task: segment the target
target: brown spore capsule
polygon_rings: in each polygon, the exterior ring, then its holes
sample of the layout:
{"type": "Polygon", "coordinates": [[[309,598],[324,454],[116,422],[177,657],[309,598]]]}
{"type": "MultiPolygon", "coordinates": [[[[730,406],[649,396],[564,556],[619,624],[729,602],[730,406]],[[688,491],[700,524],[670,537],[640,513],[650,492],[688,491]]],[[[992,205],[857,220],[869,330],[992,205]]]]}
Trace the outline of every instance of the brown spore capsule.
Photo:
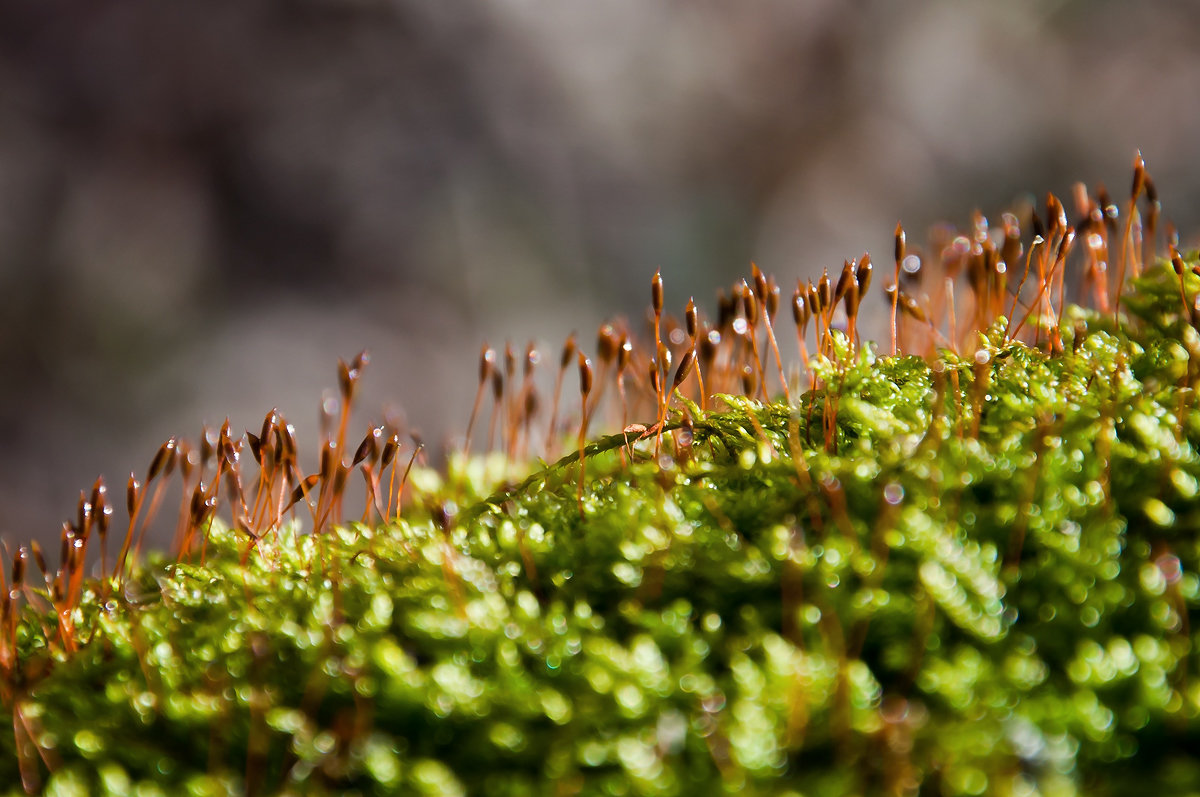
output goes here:
{"type": "Polygon", "coordinates": [[[233,441],[230,420],[226,418],[220,432],[218,444],[219,453],[223,463],[231,468],[238,468],[240,455],[239,448],[233,441]]]}
{"type": "Polygon", "coordinates": [[[753,397],[757,390],[757,380],[755,371],[751,366],[747,365],[741,369],[741,381],[744,394],[749,397],[753,397]]]}
{"type": "Polygon", "coordinates": [[[810,280],[807,282],[806,301],[809,311],[810,316],[816,317],[821,313],[820,296],[818,288],[810,280]]]}
{"type": "Polygon", "coordinates": [[[62,523],[60,538],[60,572],[67,567],[70,551],[77,536],[77,532],[75,528],[68,520],[62,523]]]}
{"type": "Polygon", "coordinates": [[[398,432],[394,432],[391,436],[389,436],[383,447],[381,455],[381,467],[385,468],[389,466],[393,460],[398,450],[400,444],[398,432]]]}
{"type": "Polygon", "coordinates": [[[845,310],[847,317],[851,319],[856,319],[860,300],[860,293],[857,281],[852,279],[849,283],[843,297],[845,310]]]}
{"type": "Polygon", "coordinates": [[[107,495],[107,487],[104,483],[102,478],[98,478],[94,485],[90,498],[93,519],[99,521],[103,524],[106,513],[111,515],[111,508],[108,504],[107,495]]]}
{"type": "Polygon", "coordinates": [[[864,254],[860,260],[856,269],[855,276],[858,287],[858,291],[860,298],[865,295],[869,287],[871,281],[873,266],[869,254],[864,254]]]}
{"type": "Polygon", "coordinates": [[[1119,215],[1119,210],[1107,190],[1102,184],[1097,187],[1097,202],[1103,214],[1106,223],[1111,229],[1119,215]]]}
{"type": "Polygon", "coordinates": [[[540,398],[537,389],[531,389],[526,392],[522,408],[526,422],[536,416],[540,408],[540,398]]]}
{"type": "Polygon", "coordinates": [[[1006,212],[1002,216],[1004,239],[1001,250],[1001,257],[1008,266],[1017,267],[1022,252],[1021,233],[1019,221],[1015,214],[1006,212]]]}
{"type": "Polygon", "coordinates": [[[81,490],[77,506],[77,514],[76,527],[82,534],[86,534],[90,527],[90,522],[92,514],[92,505],[88,500],[87,495],[81,490]]]}
{"type": "Polygon", "coordinates": [[[344,401],[348,403],[352,400],[355,388],[362,373],[369,361],[369,354],[364,349],[348,364],[339,359],[338,364],[339,389],[344,401]]]}
{"type": "Polygon", "coordinates": [[[975,210],[972,215],[972,227],[974,231],[974,241],[981,244],[989,239],[989,225],[987,217],[979,211],[975,210]]]}
{"type": "Polygon", "coordinates": [[[612,324],[607,323],[600,325],[597,336],[597,354],[601,362],[605,364],[611,363],[616,357],[618,346],[618,336],[612,324]]]}
{"type": "Polygon", "coordinates": [[[806,293],[798,283],[793,295],[792,307],[795,324],[802,329],[807,325],[810,315],[806,298],[806,293]]]}
{"type": "Polygon", "coordinates": [[[588,405],[588,398],[592,388],[593,378],[592,367],[589,360],[581,350],[578,354],[578,364],[580,385],[581,407],[581,414],[578,438],[578,457],[580,465],[577,495],[580,517],[584,514],[583,494],[585,471],[585,444],[589,420],[588,405]]]}
{"type": "Polygon", "coordinates": [[[260,431],[259,440],[264,441],[269,439],[273,431],[280,422],[280,417],[277,408],[273,408],[264,418],[260,431]]]}
{"type": "Polygon", "coordinates": [[[201,469],[206,468],[216,450],[217,440],[217,432],[207,425],[204,425],[202,429],[199,452],[201,469]]]}
{"type": "Polygon", "coordinates": [[[295,462],[297,458],[297,447],[294,424],[289,423],[284,423],[277,427],[282,445],[280,447],[285,458],[290,462],[295,462]]]}
{"type": "Polygon", "coordinates": [[[923,323],[927,321],[927,316],[925,312],[914,298],[902,290],[898,291],[896,286],[892,285],[887,288],[885,292],[888,298],[895,302],[901,311],[916,320],[923,323]]]}
{"type": "Polygon", "coordinates": [[[754,292],[760,303],[765,303],[768,287],[766,277],[756,263],[752,263],[752,277],[754,292]]]}
{"type": "Polygon", "coordinates": [[[431,517],[436,527],[444,534],[449,534],[453,529],[454,519],[457,514],[458,508],[454,502],[450,501],[442,501],[434,504],[431,508],[431,517]]]}
{"type": "Polygon", "coordinates": [[[702,368],[707,372],[711,371],[721,339],[720,332],[706,326],[706,332],[698,338],[699,346],[699,355],[702,368]]]}
{"type": "Polygon", "coordinates": [[[755,295],[744,280],[739,287],[739,297],[742,303],[744,316],[747,322],[752,325],[756,324],[758,317],[758,303],[755,295]]]}
{"type": "Polygon", "coordinates": [[[1131,200],[1135,200],[1145,187],[1146,174],[1145,169],[1145,162],[1139,149],[1135,154],[1133,162],[1133,167],[1134,171],[1132,180],[1130,196],[1131,200]]]}
{"type": "Polygon", "coordinates": [[[368,432],[356,450],[352,460],[352,465],[357,466],[365,460],[373,464],[378,458],[380,453],[379,442],[382,439],[384,432],[383,426],[379,426],[372,429],[368,432]]]}
{"type": "Polygon", "coordinates": [[[353,390],[353,381],[348,364],[339,358],[337,366],[338,374],[339,390],[344,399],[348,400],[352,394],[353,390]]]}
{"type": "Polygon", "coordinates": [[[970,287],[977,297],[982,297],[986,281],[987,269],[985,249],[975,244],[967,261],[967,274],[970,287]]]}
{"type": "Polygon", "coordinates": [[[717,303],[718,311],[716,328],[722,330],[727,330],[729,326],[732,322],[736,313],[736,307],[737,299],[732,295],[728,295],[723,291],[718,291],[717,298],[717,303]]]}
{"type": "Polygon", "coordinates": [[[1090,215],[1089,210],[1092,204],[1085,184],[1081,181],[1075,183],[1072,188],[1072,192],[1077,214],[1081,216],[1086,216],[1090,215]]]}
{"type": "Polygon", "coordinates": [[[631,360],[633,349],[632,343],[626,334],[622,332],[620,343],[617,352],[617,367],[619,373],[623,373],[627,368],[631,360]]]}
{"type": "Polygon", "coordinates": [[[694,348],[687,350],[681,358],[680,362],[673,379],[672,390],[677,389],[687,377],[690,373],[694,365],[696,357],[696,353],[694,348]]]}
{"type": "Polygon", "coordinates": [[[30,542],[30,550],[35,562],[42,574],[44,579],[49,579],[49,571],[42,547],[36,540],[30,542]]]}
{"type": "Polygon", "coordinates": [[[285,512],[297,503],[306,498],[317,486],[320,482],[321,478],[320,474],[312,474],[301,479],[290,495],[288,501],[283,508],[285,512]]]}
{"type": "Polygon", "coordinates": [[[264,463],[262,442],[258,436],[247,430],[245,434],[248,445],[249,444],[252,455],[254,459],[261,467],[264,463]]]}
{"type": "Polygon", "coordinates": [[[1034,211],[1031,216],[1031,225],[1035,240],[1039,239],[1045,242],[1046,238],[1046,229],[1039,215],[1034,211]]]}
{"type": "Polygon", "coordinates": [[[186,440],[180,440],[177,449],[177,454],[176,459],[181,473],[185,482],[190,482],[193,469],[198,462],[198,457],[197,453],[186,440]]]}
{"type": "Polygon", "coordinates": [[[1195,324],[1196,320],[1196,312],[1194,303],[1188,298],[1185,282],[1185,275],[1188,271],[1186,264],[1177,249],[1173,246],[1169,249],[1172,268],[1176,274],[1183,308],[1190,323],[1195,324]]]}
{"type": "Polygon", "coordinates": [[[845,295],[849,285],[854,279],[854,267],[850,260],[844,260],[843,268],[840,274],[833,293],[833,304],[840,303],[845,295]]]}
{"type": "Polygon", "coordinates": [[[336,461],[337,447],[335,441],[328,441],[321,449],[319,464],[319,474],[323,482],[328,482],[332,475],[336,461]]]}
{"type": "Polygon", "coordinates": [[[664,378],[666,372],[670,369],[672,362],[672,355],[670,349],[664,344],[660,342],[657,348],[657,361],[662,364],[664,371],[664,378]]]}
{"type": "Polygon", "coordinates": [[[174,470],[178,453],[179,440],[175,437],[171,437],[161,445],[148,470],[147,482],[151,481],[161,473],[168,475],[174,470]]]}
{"type": "Polygon", "coordinates": [[[478,368],[479,383],[486,383],[490,377],[495,367],[496,361],[496,352],[485,342],[481,347],[478,368]]]}
{"type": "Polygon", "coordinates": [[[564,369],[568,367],[574,357],[577,345],[575,333],[573,331],[565,341],[560,360],[560,367],[564,369]]]}
{"type": "Polygon", "coordinates": [[[19,589],[23,586],[28,554],[28,550],[25,546],[21,546],[13,558],[11,573],[11,585],[12,589],[19,589]]]}
{"type": "Polygon", "coordinates": [[[1046,207],[1047,217],[1052,233],[1065,229],[1068,223],[1064,206],[1058,198],[1052,193],[1048,193],[1046,199],[1046,207]]]}
{"type": "Polygon", "coordinates": [[[127,483],[127,512],[131,519],[135,514],[141,487],[139,482],[133,473],[131,473],[127,483]]]}
{"type": "Polygon", "coordinates": [[[768,318],[773,320],[777,314],[780,302],[780,288],[772,276],[768,282],[766,297],[766,310],[768,318]]]}
{"type": "Polygon", "coordinates": [[[1058,247],[1056,254],[1056,260],[1060,261],[1065,259],[1067,253],[1073,244],[1076,234],[1074,228],[1070,226],[1066,226],[1058,247]]]}
{"type": "Polygon", "coordinates": [[[504,353],[504,372],[506,380],[511,382],[516,372],[516,355],[511,343],[511,341],[506,341],[504,353]]]}
{"type": "Polygon", "coordinates": [[[580,383],[580,390],[582,395],[586,397],[591,392],[593,381],[593,371],[590,359],[586,357],[582,351],[577,354],[580,383]]]}

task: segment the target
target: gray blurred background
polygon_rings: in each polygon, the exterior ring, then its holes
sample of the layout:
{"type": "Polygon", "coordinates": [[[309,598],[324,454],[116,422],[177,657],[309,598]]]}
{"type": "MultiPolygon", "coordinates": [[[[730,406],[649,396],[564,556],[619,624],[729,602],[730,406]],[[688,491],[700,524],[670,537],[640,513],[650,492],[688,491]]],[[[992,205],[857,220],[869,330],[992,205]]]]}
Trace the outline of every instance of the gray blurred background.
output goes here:
{"type": "Polygon", "coordinates": [[[434,443],[467,424],[480,340],[542,340],[554,350],[573,328],[591,349],[596,324],[612,313],[640,317],[654,269],[662,268],[669,306],[680,309],[691,293],[711,312],[715,290],[746,274],[753,259],[785,285],[868,250],[887,262],[897,219],[917,238],[935,220],[966,222],[973,207],[995,215],[1028,192],[1066,194],[1076,179],[1126,194],[1134,148],[1142,148],[1166,210],[1191,242],[1200,228],[1200,4],[1189,2],[845,2],[757,2],[318,0],[121,0],[1,0],[0,19],[0,532],[7,540],[51,539],[97,473],[119,486],[171,434],[197,435],[202,422],[257,428],[265,411],[277,405],[313,446],[320,392],[335,384],[335,361],[367,347],[373,355],[356,428],[396,407],[434,443]]]}

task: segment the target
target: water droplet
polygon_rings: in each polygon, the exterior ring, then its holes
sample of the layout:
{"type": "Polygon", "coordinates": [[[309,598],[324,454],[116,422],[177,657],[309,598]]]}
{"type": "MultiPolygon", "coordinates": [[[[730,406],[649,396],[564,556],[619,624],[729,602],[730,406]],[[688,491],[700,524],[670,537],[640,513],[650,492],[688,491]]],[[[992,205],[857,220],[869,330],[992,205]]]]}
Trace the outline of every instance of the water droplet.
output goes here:
{"type": "Polygon", "coordinates": [[[1163,554],[1156,559],[1155,563],[1163,575],[1168,584],[1172,584],[1178,581],[1182,576],[1182,569],[1180,561],[1178,557],[1172,554],[1163,554]]]}

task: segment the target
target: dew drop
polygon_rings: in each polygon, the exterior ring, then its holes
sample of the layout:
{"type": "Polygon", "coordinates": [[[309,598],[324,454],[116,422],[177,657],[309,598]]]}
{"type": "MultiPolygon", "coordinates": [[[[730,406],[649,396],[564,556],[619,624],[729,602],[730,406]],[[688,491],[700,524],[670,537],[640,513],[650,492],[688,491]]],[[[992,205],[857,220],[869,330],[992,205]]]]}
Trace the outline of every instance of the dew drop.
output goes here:
{"type": "Polygon", "coordinates": [[[1156,559],[1155,563],[1169,585],[1175,583],[1182,577],[1182,569],[1180,561],[1178,557],[1172,554],[1163,554],[1156,559]]]}

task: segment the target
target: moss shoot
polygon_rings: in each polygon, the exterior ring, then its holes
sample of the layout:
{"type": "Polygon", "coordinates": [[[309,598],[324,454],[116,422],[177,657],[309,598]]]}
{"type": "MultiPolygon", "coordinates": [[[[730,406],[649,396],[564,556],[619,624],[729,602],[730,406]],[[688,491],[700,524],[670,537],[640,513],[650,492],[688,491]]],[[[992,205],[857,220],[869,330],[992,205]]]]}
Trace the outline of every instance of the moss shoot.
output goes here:
{"type": "Polygon", "coordinates": [[[443,471],[429,469],[396,429],[372,428],[353,454],[346,443],[349,409],[366,357],[340,367],[341,406],[329,413],[317,473],[301,471],[290,425],[273,411],[258,434],[207,433],[195,447],[172,439],[126,490],[123,517],[100,481],[65,526],[58,568],[34,545],[12,554],[0,605],[0,682],[11,721],[0,732],[0,780],[15,794],[478,794],[1103,795],[1192,793],[1200,782],[1200,666],[1193,627],[1200,601],[1200,441],[1197,253],[1154,256],[1158,205],[1139,159],[1128,204],[1080,193],[1075,225],[1054,197],[1025,237],[1015,216],[912,249],[898,227],[893,278],[871,307],[890,316],[890,340],[865,344],[856,329],[874,268],[867,256],[794,291],[789,325],[780,319],[780,287],[756,268],[702,321],[692,302],[680,322],[664,313],[660,278],[652,282],[649,342],[642,343],[620,322],[600,328],[594,360],[567,341],[548,400],[537,392],[536,352],[482,350],[474,425],[487,451],[456,451],[443,471]],[[169,479],[184,485],[174,552],[143,556],[142,536],[169,479]],[[344,519],[343,496],[361,482],[367,508],[359,522],[344,519]],[[794,333],[804,370],[786,369],[778,345],[794,333]]]}

